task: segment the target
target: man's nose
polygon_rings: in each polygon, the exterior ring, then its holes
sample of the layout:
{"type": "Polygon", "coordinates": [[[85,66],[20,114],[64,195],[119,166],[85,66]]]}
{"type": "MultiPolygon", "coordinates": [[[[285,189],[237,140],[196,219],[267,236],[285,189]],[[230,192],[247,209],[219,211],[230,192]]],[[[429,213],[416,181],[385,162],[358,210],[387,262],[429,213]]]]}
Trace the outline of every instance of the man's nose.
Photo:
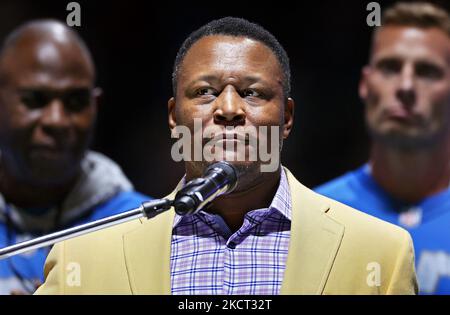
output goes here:
{"type": "Polygon", "coordinates": [[[69,127],[70,121],[68,114],[65,109],[63,102],[59,99],[55,98],[50,101],[45,107],[42,113],[41,119],[41,123],[44,128],[52,132],[57,131],[59,132],[64,131],[69,127]]]}
{"type": "Polygon", "coordinates": [[[402,70],[399,80],[398,88],[396,94],[402,105],[408,108],[412,107],[416,101],[415,78],[414,69],[412,65],[405,65],[402,70]]]}
{"type": "Polygon", "coordinates": [[[216,124],[230,125],[234,126],[237,125],[244,125],[246,117],[244,109],[245,103],[241,96],[234,87],[228,85],[221,93],[216,100],[217,107],[214,113],[214,120],[216,124]]]}

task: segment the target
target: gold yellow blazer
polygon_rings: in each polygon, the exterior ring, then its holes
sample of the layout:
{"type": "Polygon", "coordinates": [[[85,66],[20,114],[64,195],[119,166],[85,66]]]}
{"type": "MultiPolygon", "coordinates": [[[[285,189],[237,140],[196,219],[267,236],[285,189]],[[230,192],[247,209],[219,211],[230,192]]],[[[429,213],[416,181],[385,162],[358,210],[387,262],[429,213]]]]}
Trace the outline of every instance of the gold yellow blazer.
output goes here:
{"type": "MultiPolygon", "coordinates": [[[[315,193],[300,184],[288,170],[284,169],[286,173],[292,197],[292,213],[291,236],[283,283],[281,289],[281,294],[414,294],[418,291],[414,267],[414,253],[410,234],[401,228],[385,222],[315,193]]],[[[172,226],[175,213],[172,209],[150,220],[140,219],[59,243],[51,251],[45,265],[46,282],[35,292],[39,294],[171,294],[170,267],[170,254],[172,226]]]]}

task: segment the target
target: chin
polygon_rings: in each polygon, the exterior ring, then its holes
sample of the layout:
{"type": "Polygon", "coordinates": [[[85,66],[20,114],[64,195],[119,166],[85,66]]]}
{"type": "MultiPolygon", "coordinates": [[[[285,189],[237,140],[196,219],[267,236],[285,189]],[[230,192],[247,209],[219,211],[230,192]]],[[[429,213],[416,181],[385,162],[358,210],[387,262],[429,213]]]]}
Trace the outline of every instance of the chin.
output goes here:
{"type": "MultiPolygon", "coordinates": [[[[258,161],[238,161],[231,159],[223,159],[223,161],[227,161],[238,169],[238,171],[242,171],[245,173],[252,170],[257,170],[259,171],[261,163],[258,161]]],[[[209,165],[214,163],[219,161],[213,161],[215,162],[210,162],[209,165]]]]}
{"type": "Polygon", "coordinates": [[[37,186],[57,186],[62,185],[73,179],[77,174],[77,170],[71,165],[64,165],[49,167],[49,165],[42,166],[35,166],[29,169],[28,176],[29,180],[37,186]]]}
{"type": "Polygon", "coordinates": [[[383,144],[388,147],[392,148],[396,150],[408,152],[413,151],[428,149],[433,147],[439,143],[439,135],[431,135],[427,133],[423,132],[411,131],[410,132],[395,130],[390,130],[383,132],[371,132],[371,137],[378,142],[383,144]]]}
{"type": "Polygon", "coordinates": [[[259,161],[237,161],[233,160],[221,159],[222,160],[204,161],[192,161],[186,163],[186,168],[193,177],[201,177],[208,166],[221,161],[226,161],[233,165],[237,170],[241,174],[260,174],[260,165],[261,165],[259,161]]]}

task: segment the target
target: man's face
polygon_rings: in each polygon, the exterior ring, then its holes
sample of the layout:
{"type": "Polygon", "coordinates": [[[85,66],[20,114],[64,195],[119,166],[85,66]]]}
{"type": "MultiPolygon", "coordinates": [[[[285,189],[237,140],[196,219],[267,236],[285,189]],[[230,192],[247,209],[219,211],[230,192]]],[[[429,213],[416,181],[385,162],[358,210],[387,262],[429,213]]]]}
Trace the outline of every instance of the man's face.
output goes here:
{"type": "MultiPolygon", "coordinates": [[[[260,42],[242,37],[215,35],[202,38],[191,47],[183,61],[178,77],[176,98],[169,101],[169,124],[171,128],[182,125],[187,127],[194,133],[194,119],[201,120],[203,129],[213,127],[217,131],[214,136],[229,134],[239,134],[239,127],[247,128],[264,126],[268,126],[268,131],[272,125],[279,131],[278,143],[288,136],[292,126],[293,118],[293,102],[291,98],[286,101],[283,91],[283,75],[278,60],[270,49],[260,42]],[[237,128],[233,131],[229,128],[237,128]]],[[[225,160],[236,155],[239,139],[219,141],[225,149],[225,160]]],[[[187,162],[187,171],[199,177],[209,162],[193,162],[187,162]]],[[[244,161],[233,161],[235,166],[255,171],[262,162],[246,160],[244,161]]],[[[259,148],[250,145],[248,139],[241,142],[245,144],[246,156],[259,148]]],[[[270,149],[271,137],[270,132],[265,135],[257,134],[258,141],[265,140],[270,149]]],[[[203,145],[211,139],[207,138],[203,140],[203,145]]]]}
{"type": "Polygon", "coordinates": [[[360,85],[360,95],[366,104],[366,119],[370,133],[375,139],[392,146],[410,149],[427,147],[437,143],[439,139],[448,137],[450,126],[450,39],[444,32],[436,28],[422,29],[413,27],[385,26],[377,33],[374,42],[370,65],[364,68],[363,75],[360,85]]]}
{"type": "Polygon", "coordinates": [[[41,42],[32,39],[22,41],[17,49],[13,48],[5,57],[3,64],[3,72],[5,80],[0,89],[0,142],[2,153],[2,159],[9,172],[19,180],[38,185],[54,185],[72,179],[79,170],[80,162],[86,151],[96,115],[95,92],[93,88],[93,68],[86,56],[82,54],[78,46],[67,44],[62,45],[47,41],[41,42]]]}

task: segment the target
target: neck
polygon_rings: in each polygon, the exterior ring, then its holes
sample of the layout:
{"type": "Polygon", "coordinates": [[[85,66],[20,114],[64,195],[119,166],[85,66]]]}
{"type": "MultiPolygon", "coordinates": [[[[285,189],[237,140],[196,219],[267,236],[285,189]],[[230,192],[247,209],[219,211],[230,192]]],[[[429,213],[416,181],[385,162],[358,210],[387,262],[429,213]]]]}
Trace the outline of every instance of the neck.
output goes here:
{"type": "Polygon", "coordinates": [[[211,205],[210,212],[219,214],[225,221],[232,232],[237,231],[243,224],[245,214],[252,210],[264,208],[268,208],[270,205],[279,185],[280,175],[278,171],[273,173],[265,173],[266,175],[255,185],[236,193],[217,198],[211,205]]]}
{"type": "MultiPolygon", "coordinates": [[[[246,175],[240,179],[240,183],[234,192],[228,195],[221,196],[213,201],[208,211],[220,215],[224,220],[233,232],[237,231],[243,224],[245,214],[252,210],[269,207],[277,190],[280,179],[280,168],[274,172],[260,172],[259,166],[247,170],[246,175]]],[[[195,174],[191,165],[187,165],[186,181],[196,177],[192,174],[195,174]]]]}
{"type": "Polygon", "coordinates": [[[18,180],[0,165],[0,191],[5,199],[5,201],[23,209],[30,208],[49,208],[62,202],[72,188],[78,176],[75,177],[63,183],[59,183],[58,185],[40,185],[18,180]]]}
{"type": "Polygon", "coordinates": [[[450,181],[450,144],[447,140],[446,142],[432,148],[426,150],[408,151],[402,151],[384,146],[378,143],[374,143],[371,153],[370,162],[373,177],[379,185],[393,197],[398,200],[409,203],[416,203],[429,196],[435,194],[448,188],[450,181]]]}

